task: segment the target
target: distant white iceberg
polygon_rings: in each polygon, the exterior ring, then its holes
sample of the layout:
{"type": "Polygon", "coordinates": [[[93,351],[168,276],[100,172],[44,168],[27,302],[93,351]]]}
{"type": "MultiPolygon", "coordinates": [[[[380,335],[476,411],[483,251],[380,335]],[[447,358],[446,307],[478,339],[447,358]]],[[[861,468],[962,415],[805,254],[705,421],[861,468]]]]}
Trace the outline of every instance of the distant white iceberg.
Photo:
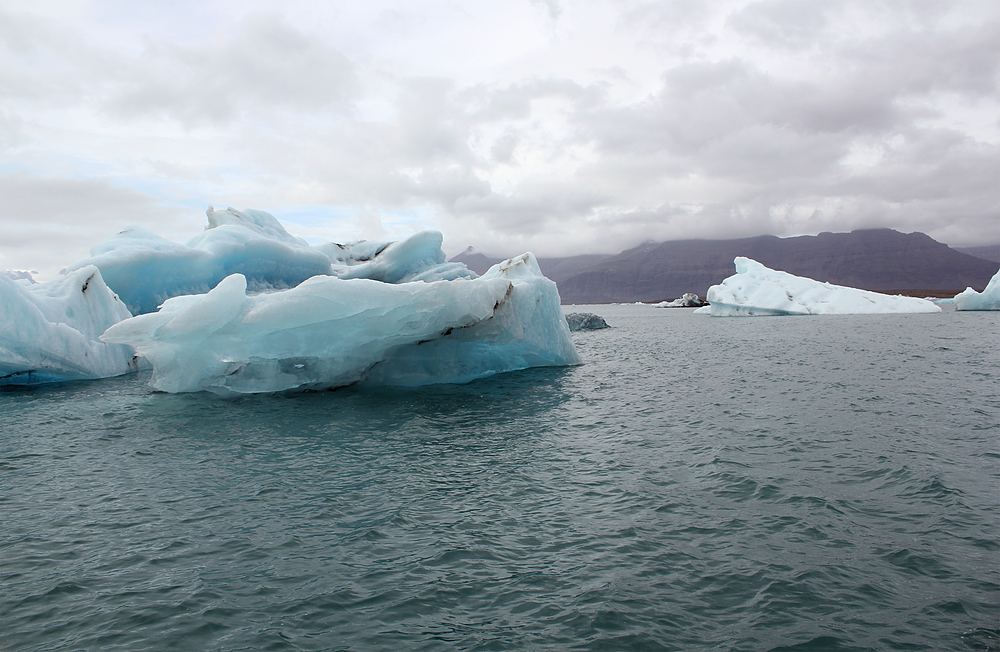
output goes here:
{"type": "Polygon", "coordinates": [[[697,294],[691,293],[685,293],[679,298],[669,301],[663,301],[653,305],[653,307],[660,308],[693,307],[695,308],[702,307],[706,305],[697,294]]]}
{"type": "Polygon", "coordinates": [[[31,284],[30,279],[16,281],[0,273],[0,385],[32,385],[41,383],[117,376],[137,370],[141,363],[131,346],[101,342],[98,338],[108,327],[132,316],[126,307],[105,284],[99,270],[93,266],[85,266],[49,283],[31,284]]]}
{"type": "MultiPolygon", "coordinates": [[[[247,281],[241,274],[230,275],[208,293],[167,299],[158,312],[127,319],[109,328],[101,340],[132,346],[153,364],[152,387],[168,392],[207,391],[228,394],[331,388],[360,383],[409,386],[468,381],[493,374],[531,367],[579,364],[554,283],[544,277],[530,253],[497,264],[480,278],[392,284],[374,280],[316,276],[289,290],[247,296],[247,281]]],[[[411,259],[401,255],[398,266],[403,267],[424,248],[414,246],[411,259]]]]}
{"type": "Polygon", "coordinates": [[[735,261],[736,274],[709,288],[707,295],[712,316],[751,316],[798,315],[900,313],[934,313],[942,311],[940,307],[927,300],[912,297],[892,296],[820,282],[779,271],[772,270],[749,258],[737,257],[735,261]]]}
{"type": "Polygon", "coordinates": [[[971,287],[955,296],[953,300],[956,310],[965,311],[989,311],[1000,310],[1000,270],[991,278],[991,279],[982,293],[977,292],[971,287]]]}

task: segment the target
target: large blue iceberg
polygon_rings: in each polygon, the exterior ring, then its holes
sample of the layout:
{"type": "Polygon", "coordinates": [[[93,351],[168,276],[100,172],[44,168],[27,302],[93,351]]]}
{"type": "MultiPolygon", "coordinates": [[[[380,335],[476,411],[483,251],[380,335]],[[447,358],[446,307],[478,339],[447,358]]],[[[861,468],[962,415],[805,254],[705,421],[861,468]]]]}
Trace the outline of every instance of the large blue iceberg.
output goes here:
{"type": "Polygon", "coordinates": [[[422,232],[400,242],[329,243],[315,247],[288,234],[274,217],[261,211],[209,208],[207,230],[183,246],[138,229],[127,229],[94,249],[91,257],[72,266],[66,278],[36,287],[3,277],[0,328],[0,382],[20,384],[118,375],[151,363],[153,388],[169,392],[208,391],[231,394],[329,388],[353,384],[414,385],[465,381],[528,367],[579,364],[554,283],[544,277],[531,253],[504,261],[479,278],[462,264],[446,262],[440,232],[422,232]],[[31,331],[47,334],[32,341],[31,331]],[[101,319],[82,317],[97,312],[101,319]]]}
{"type": "Polygon", "coordinates": [[[208,294],[170,298],[157,312],[128,319],[109,328],[101,339],[107,342],[131,345],[154,366],[151,386],[164,392],[209,391],[225,394],[330,388],[354,384],[407,385],[468,381],[501,372],[531,367],[576,364],[579,360],[562,314],[555,284],[542,275],[532,254],[526,254],[493,267],[479,279],[392,284],[366,279],[344,279],[316,276],[287,291],[249,295],[243,275],[230,275],[208,294]]]}

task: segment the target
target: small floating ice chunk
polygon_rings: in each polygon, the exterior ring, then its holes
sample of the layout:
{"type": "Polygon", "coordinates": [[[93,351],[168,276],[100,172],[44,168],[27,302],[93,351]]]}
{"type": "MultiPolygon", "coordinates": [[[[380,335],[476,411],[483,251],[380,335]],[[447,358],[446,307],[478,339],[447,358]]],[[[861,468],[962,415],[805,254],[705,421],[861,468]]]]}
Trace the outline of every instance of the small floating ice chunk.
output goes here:
{"type": "Polygon", "coordinates": [[[654,305],[653,307],[662,308],[687,307],[702,307],[707,305],[697,294],[691,293],[684,293],[681,297],[671,301],[663,301],[654,305]]]}
{"type": "Polygon", "coordinates": [[[565,317],[569,327],[570,331],[606,329],[610,327],[604,319],[596,314],[588,313],[570,313],[565,317]]]}
{"type": "Polygon", "coordinates": [[[770,269],[756,261],[738,256],[735,260],[736,274],[711,287],[707,294],[712,316],[746,316],[899,313],[929,313],[940,312],[941,308],[929,301],[913,297],[891,296],[869,291],[830,284],[770,269]]]}
{"type": "Polygon", "coordinates": [[[131,346],[101,342],[97,339],[107,328],[131,316],[126,307],[105,284],[99,270],[93,266],[85,266],[48,283],[24,285],[0,273],[0,385],[30,385],[51,382],[109,377],[135,371],[139,363],[131,346]]]}
{"type": "Polygon", "coordinates": [[[965,311],[991,311],[1000,310],[1000,270],[991,278],[991,279],[982,293],[977,292],[970,287],[955,296],[953,300],[956,310],[965,311]]]}

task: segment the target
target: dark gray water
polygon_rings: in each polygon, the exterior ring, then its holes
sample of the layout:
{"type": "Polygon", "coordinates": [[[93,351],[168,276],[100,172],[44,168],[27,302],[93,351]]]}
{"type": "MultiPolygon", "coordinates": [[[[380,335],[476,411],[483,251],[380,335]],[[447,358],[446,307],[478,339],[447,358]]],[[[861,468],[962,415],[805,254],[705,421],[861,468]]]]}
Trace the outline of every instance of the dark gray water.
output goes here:
{"type": "Polygon", "coordinates": [[[614,328],[573,335],[586,364],[576,368],[523,371],[465,385],[389,391],[352,390],[236,400],[149,392],[145,375],[0,394],[0,548],[2,649],[23,650],[997,650],[1000,639],[1000,313],[723,319],[639,306],[593,306],[614,328]]]}

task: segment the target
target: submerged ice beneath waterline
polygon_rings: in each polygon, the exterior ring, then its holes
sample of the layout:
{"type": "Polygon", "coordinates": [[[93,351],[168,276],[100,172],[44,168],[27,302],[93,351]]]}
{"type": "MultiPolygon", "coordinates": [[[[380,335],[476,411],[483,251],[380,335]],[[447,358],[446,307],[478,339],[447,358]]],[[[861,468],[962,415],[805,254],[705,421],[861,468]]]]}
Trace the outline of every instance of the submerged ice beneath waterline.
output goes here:
{"type": "Polygon", "coordinates": [[[734,260],[737,273],[725,279],[721,284],[710,287],[707,294],[711,316],[764,316],[896,313],[937,313],[942,309],[929,301],[913,297],[893,296],[821,282],[770,269],[750,258],[738,257],[734,260]]]}

